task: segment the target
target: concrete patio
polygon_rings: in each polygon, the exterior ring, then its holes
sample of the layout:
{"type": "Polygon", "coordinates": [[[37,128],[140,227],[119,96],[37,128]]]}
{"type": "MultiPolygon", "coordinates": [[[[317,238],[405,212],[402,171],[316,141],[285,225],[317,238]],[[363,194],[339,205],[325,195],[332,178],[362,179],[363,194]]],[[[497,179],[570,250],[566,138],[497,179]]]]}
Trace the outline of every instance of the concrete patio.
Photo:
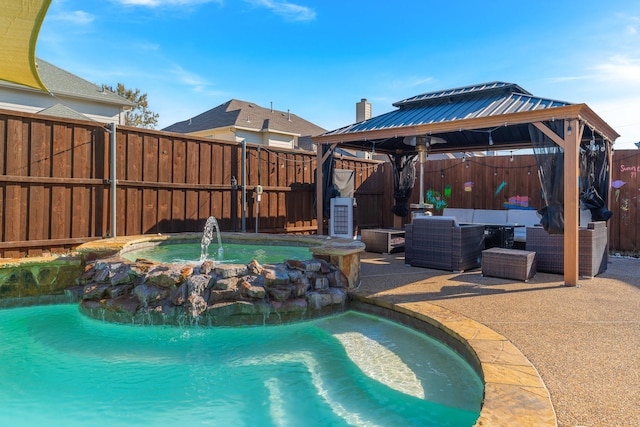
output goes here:
{"type": "MultiPolygon", "coordinates": [[[[526,283],[517,281],[482,276],[480,269],[458,273],[405,266],[403,253],[385,255],[363,252],[361,259],[361,284],[356,293],[359,298],[373,298],[386,303],[422,310],[420,303],[427,302],[478,322],[501,335],[514,344],[535,367],[547,387],[559,427],[606,426],[637,426],[640,419],[640,260],[611,256],[606,272],[592,279],[581,279],[577,287],[565,287],[562,275],[538,273],[526,283]]],[[[548,426],[548,410],[539,421],[548,426]]],[[[536,425],[536,420],[530,417],[527,425],[536,425]]]]}

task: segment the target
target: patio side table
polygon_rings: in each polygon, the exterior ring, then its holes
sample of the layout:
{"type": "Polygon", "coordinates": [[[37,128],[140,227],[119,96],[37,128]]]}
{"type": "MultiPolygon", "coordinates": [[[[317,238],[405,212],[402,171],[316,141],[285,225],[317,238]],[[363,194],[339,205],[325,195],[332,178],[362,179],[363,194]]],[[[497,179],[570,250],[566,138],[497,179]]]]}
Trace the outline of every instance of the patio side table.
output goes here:
{"type": "Polygon", "coordinates": [[[361,232],[361,241],[366,245],[366,251],[371,252],[388,253],[403,251],[405,244],[405,231],[400,229],[363,229],[361,232]]]}

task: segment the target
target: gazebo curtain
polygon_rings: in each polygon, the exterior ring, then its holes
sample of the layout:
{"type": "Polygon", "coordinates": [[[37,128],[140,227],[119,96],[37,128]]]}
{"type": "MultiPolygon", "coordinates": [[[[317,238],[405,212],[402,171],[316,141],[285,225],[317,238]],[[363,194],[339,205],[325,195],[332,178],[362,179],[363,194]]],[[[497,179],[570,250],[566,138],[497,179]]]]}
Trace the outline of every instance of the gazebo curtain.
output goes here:
{"type": "MultiPolygon", "coordinates": [[[[549,234],[562,234],[564,230],[564,150],[544,134],[541,130],[530,124],[529,132],[538,169],[538,174],[542,190],[542,196],[546,205],[537,211],[541,216],[541,224],[549,234]]],[[[543,122],[546,126],[564,139],[564,120],[543,122]]]]}
{"type": "MultiPolygon", "coordinates": [[[[534,126],[530,124],[529,131],[537,164],[543,199],[546,205],[537,212],[541,215],[541,224],[549,234],[562,234],[564,230],[564,150],[534,126]]],[[[581,208],[590,210],[592,221],[607,221],[613,213],[607,210],[607,201],[610,169],[608,152],[609,148],[607,141],[597,136],[592,129],[590,139],[583,139],[580,146],[580,200],[581,208]]],[[[550,129],[564,139],[564,120],[557,120],[543,123],[550,129]]]]}
{"type": "Polygon", "coordinates": [[[416,155],[404,155],[396,154],[392,156],[388,155],[393,166],[394,178],[394,194],[395,204],[392,208],[392,212],[396,215],[402,217],[406,217],[409,213],[408,202],[413,189],[416,176],[416,170],[415,165],[416,155]]]}
{"type": "Polygon", "coordinates": [[[592,131],[591,139],[582,143],[580,149],[580,190],[581,188],[580,200],[582,208],[590,210],[592,220],[597,221],[605,221],[611,218],[612,212],[607,209],[607,204],[610,170],[608,153],[609,149],[607,141],[597,135],[592,131]]]}

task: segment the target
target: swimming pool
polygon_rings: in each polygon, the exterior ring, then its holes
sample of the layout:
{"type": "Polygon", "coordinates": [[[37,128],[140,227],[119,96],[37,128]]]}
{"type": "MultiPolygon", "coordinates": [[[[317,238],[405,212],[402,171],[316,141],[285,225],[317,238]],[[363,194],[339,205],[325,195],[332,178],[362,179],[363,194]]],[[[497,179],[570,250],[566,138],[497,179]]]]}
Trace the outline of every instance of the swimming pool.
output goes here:
{"type": "Polygon", "coordinates": [[[104,323],[80,315],[76,305],[57,305],[0,310],[0,401],[4,403],[0,416],[0,425],[23,426],[75,426],[98,425],[121,426],[199,425],[270,426],[426,426],[471,426],[478,418],[484,385],[473,369],[453,351],[432,338],[386,320],[352,311],[329,317],[301,323],[264,327],[220,328],[137,327],[104,323]]]}

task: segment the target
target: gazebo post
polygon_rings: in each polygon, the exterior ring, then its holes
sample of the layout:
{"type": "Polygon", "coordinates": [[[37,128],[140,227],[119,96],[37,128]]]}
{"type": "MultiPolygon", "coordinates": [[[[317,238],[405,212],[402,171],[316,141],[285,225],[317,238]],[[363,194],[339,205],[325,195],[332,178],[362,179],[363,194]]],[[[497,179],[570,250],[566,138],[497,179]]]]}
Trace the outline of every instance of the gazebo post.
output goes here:
{"type": "Polygon", "coordinates": [[[324,196],[323,191],[322,150],[323,144],[317,142],[316,147],[316,207],[317,229],[317,235],[319,236],[324,234],[323,225],[323,200],[324,196]]]}
{"type": "Polygon", "coordinates": [[[579,223],[579,149],[581,137],[584,129],[584,124],[575,119],[565,120],[564,145],[564,262],[564,280],[565,286],[575,286],[578,284],[579,272],[579,235],[578,231],[579,223]]]}

